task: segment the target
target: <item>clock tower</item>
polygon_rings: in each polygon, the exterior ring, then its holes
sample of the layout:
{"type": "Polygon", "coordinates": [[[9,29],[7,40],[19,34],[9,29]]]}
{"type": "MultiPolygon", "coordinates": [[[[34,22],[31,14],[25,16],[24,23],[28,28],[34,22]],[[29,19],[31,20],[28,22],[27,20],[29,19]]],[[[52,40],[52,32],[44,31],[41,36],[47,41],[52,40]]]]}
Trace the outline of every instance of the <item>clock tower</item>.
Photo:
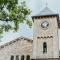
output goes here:
{"type": "Polygon", "coordinates": [[[59,15],[54,13],[47,7],[45,7],[40,13],[35,16],[32,16],[33,22],[33,59],[37,60],[44,59],[54,59],[58,60],[59,56],[59,46],[58,33],[58,27],[59,15]]]}

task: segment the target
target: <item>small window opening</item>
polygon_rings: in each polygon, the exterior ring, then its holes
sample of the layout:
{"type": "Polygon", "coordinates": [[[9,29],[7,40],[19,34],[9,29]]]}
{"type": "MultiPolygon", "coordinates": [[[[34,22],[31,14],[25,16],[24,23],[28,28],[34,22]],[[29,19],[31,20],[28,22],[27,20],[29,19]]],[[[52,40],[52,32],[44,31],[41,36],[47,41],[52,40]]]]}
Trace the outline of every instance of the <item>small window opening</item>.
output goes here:
{"type": "Polygon", "coordinates": [[[10,60],[14,60],[14,56],[12,55],[10,60]]]}
{"type": "Polygon", "coordinates": [[[30,60],[30,55],[27,55],[26,60],[30,60]]]}
{"type": "Polygon", "coordinates": [[[22,55],[21,58],[21,60],[24,60],[24,55],[22,55]]]}
{"type": "Polygon", "coordinates": [[[43,54],[46,53],[47,53],[47,43],[45,41],[43,44],[43,54]]]}

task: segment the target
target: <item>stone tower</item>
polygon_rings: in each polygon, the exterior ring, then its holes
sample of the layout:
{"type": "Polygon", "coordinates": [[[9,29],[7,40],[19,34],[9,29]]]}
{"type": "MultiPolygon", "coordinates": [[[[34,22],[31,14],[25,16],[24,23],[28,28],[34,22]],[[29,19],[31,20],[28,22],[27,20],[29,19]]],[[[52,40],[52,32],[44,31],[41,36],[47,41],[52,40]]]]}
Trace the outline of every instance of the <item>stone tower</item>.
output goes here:
{"type": "Polygon", "coordinates": [[[33,27],[34,25],[33,29],[33,33],[34,31],[33,36],[33,59],[37,60],[37,59],[41,60],[39,59],[58,59],[59,57],[59,46],[58,33],[58,25],[59,15],[54,13],[47,7],[45,7],[40,13],[35,16],[32,16],[33,22],[33,27]]]}

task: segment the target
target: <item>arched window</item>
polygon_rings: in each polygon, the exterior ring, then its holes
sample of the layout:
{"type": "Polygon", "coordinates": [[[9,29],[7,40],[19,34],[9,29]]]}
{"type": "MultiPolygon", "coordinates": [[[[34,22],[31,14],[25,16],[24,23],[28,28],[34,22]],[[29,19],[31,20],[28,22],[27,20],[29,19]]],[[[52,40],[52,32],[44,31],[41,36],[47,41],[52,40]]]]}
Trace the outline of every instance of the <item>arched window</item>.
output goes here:
{"type": "Polygon", "coordinates": [[[10,60],[14,60],[14,56],[12,55],[10,60]]]}
{"type": "Polygon", "coordinates": [[[43,44],[43,54],[46,53],[47,53],[47,43],[45,41],[43,44]]]}
{"type": "Polygon", "coordinates": [[[24,55],[22,55],[21,58],[21,60],[24,60],[24,55]]]}
{"type": "Polygon", "coordinates": [[[16,60],[19,60],[19,55],[17,55],[16,58],[16,60]]]}
{"type": "Polygon", "coordinates": [[[27,55],[26,60],[30,60],[30,55],[27,55]]]}

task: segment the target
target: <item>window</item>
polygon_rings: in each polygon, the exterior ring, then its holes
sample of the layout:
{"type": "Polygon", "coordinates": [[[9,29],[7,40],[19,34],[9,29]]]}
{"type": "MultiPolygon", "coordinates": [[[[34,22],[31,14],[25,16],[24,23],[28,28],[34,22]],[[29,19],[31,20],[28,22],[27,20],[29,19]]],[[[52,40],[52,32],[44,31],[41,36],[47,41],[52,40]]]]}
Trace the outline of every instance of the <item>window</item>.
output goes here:
{"type": "Polygon", "coordinates": [[[12,55],[10,60],[14,60],[14,56],[12,55]]]}
{"type": "Polygon", "coordinates": [[[19,60],[19,55],[17,55],[16,58],[16,60],[19,60]]]}
{"type": "Polygon", "coordinates": [[[21,60],[24,60],[24,55],[22,55],[21,58],[21,60]]]}
{"type": "Polygon", "coordinates": [[[45,41],[43,44],[43,54],[46,53],[47,53],[47,43],[45,41]]]}
{"type": "Polygon", "coordinates": [[[30,60],[30,55],[27,55],[26,60],[30,60]]]}

